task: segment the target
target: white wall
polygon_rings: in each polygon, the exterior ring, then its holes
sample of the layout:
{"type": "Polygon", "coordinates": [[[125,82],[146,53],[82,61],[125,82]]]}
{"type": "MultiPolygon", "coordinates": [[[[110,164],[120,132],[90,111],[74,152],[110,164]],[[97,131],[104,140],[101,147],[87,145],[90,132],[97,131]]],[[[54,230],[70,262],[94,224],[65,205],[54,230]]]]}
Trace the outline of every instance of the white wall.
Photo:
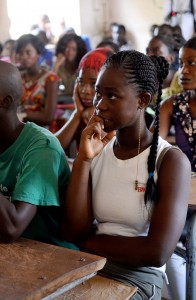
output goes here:
{"type": "Polygon", "coordinates": [[[0,29],[1,27],[0,34],[0,42],[4,42],[5,41],[10,37],[9,32],[9,28],[10,20],[8,18],[7,9],[7,5],[6,0],[0,0],[0,29]]]}
{"type": "Polygon", "coordinates": [[[104,34],[104,32],[109,26],[110,22],[117,22],[122,24],[126,27],[129,38],[133,37],[135,41],[136,49],[140,51],[145,51],[146,46],[150,38],[150,26],[153,24],[161,24],[163,21],[163,8],[164,0],[80,0],[81,26],[81,31],[86,34],[88,34],[91,38],[93,46],[100,42],[104,34]]]}
{"type": "MultiPolygon", "coordinates": [[[[171,4],[171,0],[54,0],[36,0],[32,1],[22,0],[0,0],[0,41],[3,42],[9,37],[18,38],[21,34],[29,32],[29,28],[32,23],[36,23],[39,15],[44,13],[48,14],[54,26],[54,30],[58,30],[60,20],[64,17],[67,26],[73,26],[78,34],[84,33],[89,35],[91,40],[93,48],[99,43],[109,27],[110,23],[115,21],[125,25],[128,33],[128,38],[134,40],[136,49],[140,51],[145,51],[146,46],[150,38],[150,34],[149,29],[152,24],[160,24],[164,22],[164,18],[167,14],[171,4]],[[9,32],[9,16],[11,20],[11,27],[9,32]],[[7,4],[8,6],[8,14],[7,11],[7,4]]],[[[184,15],[179,15],[178,20],[173,20],[173,26],[177,21],[181,21],[185,37],[188,38],[193,34],[193,23],[191,13],[184,15]]],[[[174,0],[174,10],[181,11],[186,10],[189,6],[190,0],[174,0]]],[[[193,1],[196,9],[196,0],[193,1]]]]}
{"type": "MultiPolygon", "coordinates": [[[[60,34],[60,23],[63,18],[65,19],[66,26],[71,26],[75,28],[78,33],[80,30],[80,17],[79,0],[54,0],[56,1],[48,0],[35,0],[31,1],[25,0],[7,0],[8,12],[9,17],[12,21],[10,31],[12,38],[17,39],[20,35],[24,34],[29,33],[31,25],[39,23],[40,16],[43,14],[48,14],[49,18],[52,25],[52,29],[57,35],[60,34]]],[[[1,10],[1,3],[0,5],[0,12],[1,10]]]]}

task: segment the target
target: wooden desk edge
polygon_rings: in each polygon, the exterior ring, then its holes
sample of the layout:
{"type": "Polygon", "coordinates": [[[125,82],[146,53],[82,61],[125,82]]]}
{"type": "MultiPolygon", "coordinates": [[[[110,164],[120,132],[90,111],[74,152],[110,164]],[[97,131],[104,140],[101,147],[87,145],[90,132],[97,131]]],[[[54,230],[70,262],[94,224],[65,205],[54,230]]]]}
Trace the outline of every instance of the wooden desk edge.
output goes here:
{"type": "MultiPolygon", "coordinates": [[[[56,298],[51,298],[49,297],[56,293],[59,289],[63,288],[63,292],[65,292],[64,288],[65,286],[68,291],[68,285],[70,285],[70,289],[72,288],[71,286],[72,284],[76,286],[76,283],[79,284],[87,279],[96,275],[97,271],[101,270],[104,266],[106,262],[106,258],[102,258],[97,262],[92,262],[91,264],[93,267],[93,271],[89,273],[87,271],[83,277],[76,277],[73,281],[69,282],[67,280],[64,275],[61,276],[51,282],[48,282],[47,284],[40,288],[34,291],[31,295],[24,298],[23,300],[39,300],[43,298],[46,299],[54,299],[56,298]]],[[[83,267],[81,267],[82,271],[83,267]]]]}
{"type": "Polygon", "coordinates": [[[35,290],[25,295],[25,294],[19,299],[24,300],[39,300],[44,297],[48,296],[62,287],[80,279],[84,280],[87,276],[96,274],[99,270],[103,268],[106,262],[106,258],[88,253],[64,248],[59,246],[57,246],[23,238],[20,238],[15,242],[11,244],[2,244],[2,248],[7,254],[11,249],[16,251],[19,249],[25,253],[24,248],[28,253],[28,249],[30,249],[32,254],[32,249],[37,249],[37,246],[42,252],[47,246],[55,252],[57,251],[59,256],[62,253],[68,252],[78,254],[75,256],[78,256],[77,260],[81,260],[81,266],[77,267],[77,273],[75,269],[71,269],[68,273],[62,273],[59,275],[54,277],[52,281],[47,282],[43,282],[43,285],[35,288],[35,290]],[[84,264],[86,260],[88,267],[84,264]]]}

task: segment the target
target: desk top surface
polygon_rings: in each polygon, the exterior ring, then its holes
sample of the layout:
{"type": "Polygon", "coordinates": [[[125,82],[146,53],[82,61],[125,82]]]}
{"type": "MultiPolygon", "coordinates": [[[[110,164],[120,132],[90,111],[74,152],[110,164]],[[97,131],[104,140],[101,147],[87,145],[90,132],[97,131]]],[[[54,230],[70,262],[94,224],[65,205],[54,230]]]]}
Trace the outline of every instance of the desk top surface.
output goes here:
{"type": "Polygon", "coordinates": [[[0,299],[19,300],[33,299],[34,300],[43,298],[45,296],[49,295],[60,287],[73,281],[102,269],[107,259],[101,257],[82,252],[67,249],[31,240],[20,238],[19,240],[11,244],[0,243],[0,299]]]}
{"type": "Polygon", "coordinates": [[[192,177],[191,182],[190,192],[189,199],[189,207],[196,208],[196,177],[192,177]]]}

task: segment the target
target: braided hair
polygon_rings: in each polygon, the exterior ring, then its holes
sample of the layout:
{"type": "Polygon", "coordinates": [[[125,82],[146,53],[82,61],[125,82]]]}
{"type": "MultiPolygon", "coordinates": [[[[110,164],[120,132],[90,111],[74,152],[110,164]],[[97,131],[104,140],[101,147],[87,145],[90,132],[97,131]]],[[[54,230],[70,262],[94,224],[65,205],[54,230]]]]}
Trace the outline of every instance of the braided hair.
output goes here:
{"type": "Polygon", "coordinates": [[[103,66],[105,68],[116,67],[114,68],[123,70],[128,84],[129,84],[135,88],[138,95],[142,93],[146,92],[150,93],[152,99],[156,93],[157,97],[155,109],[155,121],[154,125],[155,127],[151,146],[147,164],[148,164],[148,173],[149,175],[147,183],[146,190],[144,198],[145,204],[148,202],[156,202],[156,189],[154,179],[155,162],[156,162],[158,144],[159,132],[159,112],[162,92],[162,88],[163,80],[167,77],[169,69],[169,65],[165,58],[160,56],[147,56],[144,54],[134,50],[130,50],[128,51],[121,51],[116,54],[114,54],[107,59],[103,66]]]}

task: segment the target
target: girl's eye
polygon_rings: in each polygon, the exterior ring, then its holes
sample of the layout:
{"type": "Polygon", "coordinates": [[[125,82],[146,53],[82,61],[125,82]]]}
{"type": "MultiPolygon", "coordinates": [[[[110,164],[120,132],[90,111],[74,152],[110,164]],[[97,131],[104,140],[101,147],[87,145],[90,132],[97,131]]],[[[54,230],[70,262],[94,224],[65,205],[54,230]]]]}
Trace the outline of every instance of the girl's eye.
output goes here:
{"type": "Polygon", "coordinates": [[[92,82],[89,84],[93,87],[95,87],[95,83],[97,82],[92,82]]]}
{"type": "Polygon", "coordinates": [[[80,81],[78,81],[79,86],[84,86],[84,82],[80,81]]]}
{"type": "Polygon", "coordinates": [[[32,55],[32,51],[28,50],[30,51],[27,51],[27,55],[30,56],[32,55]]]}
{"type": "Polygon", "coordinates": [[[113,94],[109,94],[108,97],[110,100],[114,100],[118,98],[113,94]]]}
{"type": "Polygon", "coordinates": [[[194,66],[196,65],[196,62],[195,61],[191,61],[190,60],[189,65],[194,66]]]}
{"type": "MultiPolygon", "coordinates": [[[[190,61],[185,64],[184,65],[192,66],[196,66],[196,61],[190,61]]],[[[179,64],[180,69],[181,68],[183,68],[183,64],[181,61],[179,64]]]]}
{"type": "Polygon", "coordinates": [[[97,91],[95,91],[95,97],[99,99],[100,97],[101,99],[101,94],[97,91]]]}

